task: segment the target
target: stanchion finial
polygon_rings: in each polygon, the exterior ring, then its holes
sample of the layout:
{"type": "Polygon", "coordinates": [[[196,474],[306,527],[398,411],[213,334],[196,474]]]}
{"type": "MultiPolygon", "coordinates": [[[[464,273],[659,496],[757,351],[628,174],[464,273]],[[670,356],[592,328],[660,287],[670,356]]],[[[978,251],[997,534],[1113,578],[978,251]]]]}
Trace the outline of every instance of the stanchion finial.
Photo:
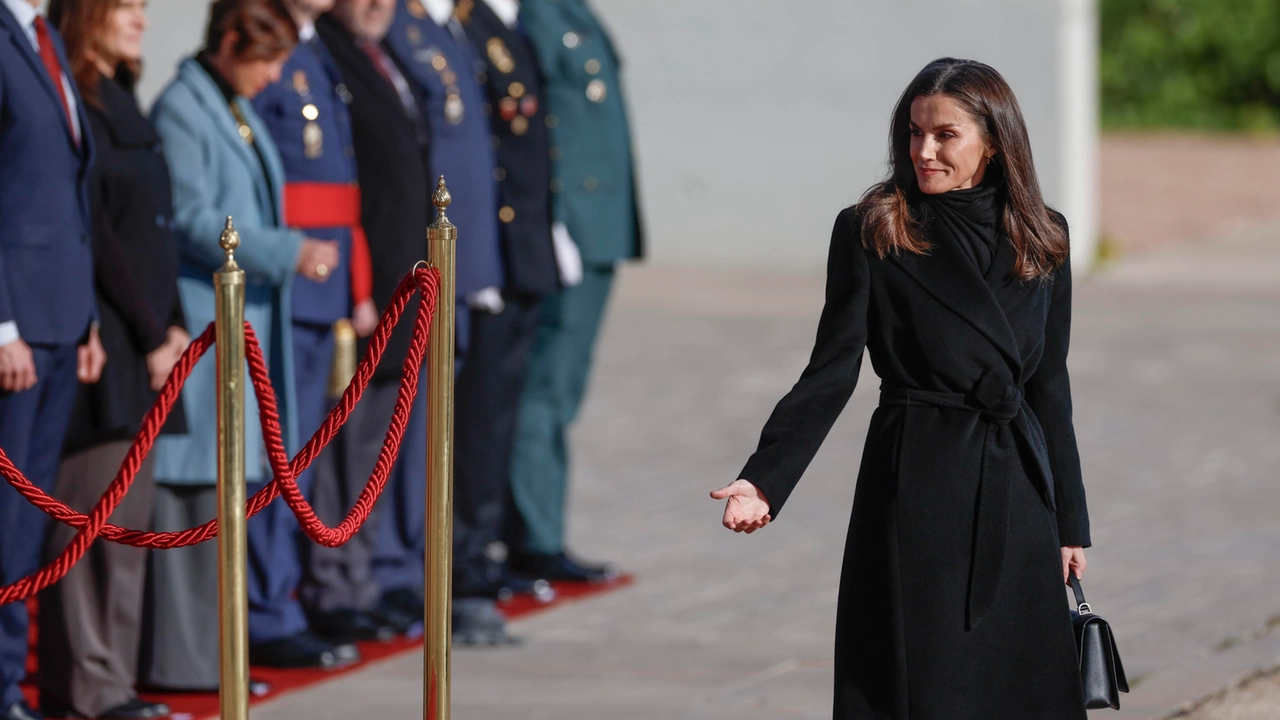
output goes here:
{"type": "Polygon", "coordinates": [[[223,270],[229,270],[238,268],[234,258],[234,251],[239,247],[241,240],[239,233],[235,230],[233,222],[232,216],[227,216],[224,228],[221,234],[219,242],[226,255],[226,259],[223,270]]]}
{"type": "Polygon", "coordinates": [[[440,175],[438,182],[437,187],[432,199],[441,216],[443,216],[447,207],[451,204],[451,196],[446,186],[444,176],[440,175]]]}

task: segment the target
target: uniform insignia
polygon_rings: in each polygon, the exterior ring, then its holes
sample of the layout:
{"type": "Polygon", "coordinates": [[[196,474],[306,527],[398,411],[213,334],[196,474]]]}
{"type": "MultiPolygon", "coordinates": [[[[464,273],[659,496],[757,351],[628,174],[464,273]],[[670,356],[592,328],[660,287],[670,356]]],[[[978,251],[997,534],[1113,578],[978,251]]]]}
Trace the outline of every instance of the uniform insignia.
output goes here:
{"type": "Polygon", "coordinates": [[[308,95],[310,90],[306,72],[300,69],[295,71],[292,77],[292,85],[296,92],[301,95],[308,95]]]}
{"type": "Polygon", "coordinates": [[[319,116],[319,108],[313,103],[307,103],[302,109],[301,113],[306,120],[311,121],[317,120],[319,116]]]}
{"type": "Polygon", "coordinates": [[[586,90],[586,95],[589,100],[596,103],[600,103],[604,101],[607,96],[607,86],[603,80],[595,79],[588,83],[586,90]]]}
{"type": "Polygon", "coordinates": [[[490,38],[486,44],[486,52],[490,60],[497,69],[504,74],[509,74],[515,70],[515,64],[513,58],[509,49],[501,38],[490,38]]]}
{"type": "Polygon", "coordinates": [[[427,16],[427,11],[421,0],[406,0],[406,6],[408,11],[414,18],[422,19],[427,16]]]}
{"type": "Polygon", "coordinates": [[[448,69],[448,61],[445,55],[434,48],[433,47],[434,53],[431,62],[433,68],[440,72],[442,72],[448,69]]]}
{"type": "Polygon", "coordinates": [[[538,102],[535,96],[530,95],[521,99],[519,107],[519,110],[521,114],[527,117],[532,117],[537,114],[538,106],[538,102]]]}
{"type": "Polygon", "coordinates": [[[515,98],[507,97],[499,101],[499,113],[501,118],[505,121],[510,121],[517,116],[519,102],[515,98]]]}
{"type": "Polygon", "coordinates": [[[518,136],[524,135],[528,130],[529,126],[529,122],[527,117],[523,115],[519,115],[511,120],[511,129],[513,133],[518,136]]]}
{"type": "Polygon", "coordinates": [[[303,130],[303,141],[305,158],[314,159],[320,157],[323,151],[323,132],[319,124],[313,120],[306,123],[303,130]]]}
{"type": "Polygon", "coordinates": [[[444,113],[446,121],[452,125],[456,125],[462,122],[465,114],[465,107],[460,94],[452,93],[447,95],[444,107],[444,113]]]}
{"type": "Polygon", "coordinates": [[[508,94],[512,97],[519,99],[525,95],[526,89],[522,83],[514,82],[509,85],[508,94]]]}
{"type": "Polygon", "coordinates": [[[420,29],[415,25],[409,25],[406,30],[406,34],[408,41],[411,45],[419,45],[422,41],[422,37],[420,29]]]}

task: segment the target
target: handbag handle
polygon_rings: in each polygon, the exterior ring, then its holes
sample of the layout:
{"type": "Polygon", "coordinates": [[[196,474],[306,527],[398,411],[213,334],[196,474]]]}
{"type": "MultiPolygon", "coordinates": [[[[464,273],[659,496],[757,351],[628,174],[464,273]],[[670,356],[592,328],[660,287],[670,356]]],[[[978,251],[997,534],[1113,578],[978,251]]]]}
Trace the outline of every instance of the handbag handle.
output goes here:
{"type": "Polygon", "coordinates": [[[1077,605],[1077,613],[1080,615],[1087,615],[1092,614],[1090,605],[1086,601],[1080,581],[1073,569],[1069,575],[1069,582],[1073,591],[1077,605]]]}

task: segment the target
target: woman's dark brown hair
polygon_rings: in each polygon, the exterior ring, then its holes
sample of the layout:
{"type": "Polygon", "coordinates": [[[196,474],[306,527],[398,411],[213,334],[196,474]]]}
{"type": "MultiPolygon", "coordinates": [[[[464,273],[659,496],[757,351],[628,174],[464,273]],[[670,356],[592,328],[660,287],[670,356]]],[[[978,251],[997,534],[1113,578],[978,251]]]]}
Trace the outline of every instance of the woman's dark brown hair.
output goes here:
{"type": "Polygon", "coordinates": [[[210,15],[205,38],[205,49],[214,55],[218,52],[224,37],[232,31],[237,37],[233,50],[236,59],[244,61],[274,60],[291,51],[299,40],[297,25],[281,0],[214,0],[210,7],[210,15]]]}
{"type": "Polygon", "coordinates": [[[1017,101],[1009,85],[995,69],[977,61],[945,58],[929,63],[905,89],[894,110],[890,132],[891,170],[889,178],[869,189],[859,201],[864,244],[882,257],[895,252],[926,253],[930,244],[922,237],[919,220],[912,216],[910,207],[921,194],[910,152],[910,112],[915,98],[946,95],[960,104],[978,124],[995,154],[983,182],[997,184],[1003,207],[1003,229],[1017,251],[1014,272],[1024,279],[1045,278],[1067,258],[1069,245],[1064,228],[1052,217],[1043,200],[1034,167],[1026,126],[1017,101]]]}
{"type": "MultiPolygon", "coordinates": [[[[98,91],[100,70],[90,57],[95,43],[107,24],[110,13],[118,6],[118,0],[52,0],[48,10],[49,21],[55,25],[63,37],[67,50],[70,73],[86,103],[101,109],[101,101],[98,91]]],[[[140,63],[133,61],[122,61],[116,71],[125,69],[135,78],[140,74],[140,63]]]]}

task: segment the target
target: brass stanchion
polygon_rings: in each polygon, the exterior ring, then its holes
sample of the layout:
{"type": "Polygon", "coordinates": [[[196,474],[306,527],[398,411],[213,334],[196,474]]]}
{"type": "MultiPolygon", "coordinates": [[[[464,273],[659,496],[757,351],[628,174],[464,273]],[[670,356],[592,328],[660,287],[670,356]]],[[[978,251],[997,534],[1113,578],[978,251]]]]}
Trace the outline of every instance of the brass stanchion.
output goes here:
{"type": "Polygon", "coordinates": [[[455,315],[455,259],[457,231],[445,214],[451,198],[442,175],[432,199],[439,214],[428,230],[429,262],[440,271],[440,283],[429,343],[428,391],[429,395],[426,523],[428,532],[425,563],[424,717],[428,720],[449,720],[451,712],[450,662],[451,614],[454,367],[455,315]]]}
{"type": "Polygon", "coordinates": [[[219,241],[226,254],[225,264],[214,275],[216,307],[216,348],[218,391],[217,407],[218,427],[218,467],[217,486],[219,529],[218,535],[220,660],[220,715],[222,720],[248,720],[249,701],[247,567],[247,542],[245,513],[245,409],[244,405],[245,341],[244,325],[245,275],[234,260],[234,252],[241,242],[229,215],[219,241]]]}

